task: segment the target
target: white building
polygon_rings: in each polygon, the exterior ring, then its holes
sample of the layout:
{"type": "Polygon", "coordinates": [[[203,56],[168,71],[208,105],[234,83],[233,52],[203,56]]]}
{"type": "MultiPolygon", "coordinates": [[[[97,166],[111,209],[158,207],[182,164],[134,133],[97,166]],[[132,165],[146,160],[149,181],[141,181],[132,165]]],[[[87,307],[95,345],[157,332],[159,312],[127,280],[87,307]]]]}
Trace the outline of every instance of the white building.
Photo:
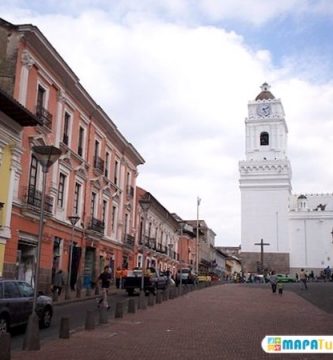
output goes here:
{"type": "Polygon", "coordinates": [[[288,129],[282,104],[280,99],[276,99],[269,90],[269,85],[265,83],[261,86],[262,90],[255,100],[248,103],[248,116],[245,120],[246,139],[246,161],[239,161],[241,200],[241,237],[242,259],[244,271],[257,271],[261,264],[261,240],[268,245],[263,246],[264,250],[264,268],[281,272],[292,273],[298,272],[303,267],[318,273],[326,266],[333,266],[333,194],[311,194],[293,195],[291,182],[292,174],[291,165],[287,156],[287,143],[288,129]]]}

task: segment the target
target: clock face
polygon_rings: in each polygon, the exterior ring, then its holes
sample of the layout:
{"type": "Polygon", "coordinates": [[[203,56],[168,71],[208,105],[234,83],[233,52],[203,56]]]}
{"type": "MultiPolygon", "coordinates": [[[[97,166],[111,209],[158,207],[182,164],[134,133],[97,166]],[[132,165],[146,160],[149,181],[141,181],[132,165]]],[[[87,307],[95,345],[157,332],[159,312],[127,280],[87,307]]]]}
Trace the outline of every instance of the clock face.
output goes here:
{"type": "Polygon", "coordinates": [[[263,104],[259,104],[257,107],[257,114],[260,116],[269,116],[271,112],[271,108],[270,104],[264,103],[263,104]]]}

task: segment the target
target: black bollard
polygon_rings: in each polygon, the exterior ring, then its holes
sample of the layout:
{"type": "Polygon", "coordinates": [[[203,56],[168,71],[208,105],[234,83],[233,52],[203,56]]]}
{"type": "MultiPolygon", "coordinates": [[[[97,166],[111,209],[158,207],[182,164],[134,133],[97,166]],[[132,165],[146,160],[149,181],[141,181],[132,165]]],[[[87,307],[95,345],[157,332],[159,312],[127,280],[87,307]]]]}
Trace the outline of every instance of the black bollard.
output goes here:
{"type": "Polygon", "coordinates": [[[162,293],[161,292],[157,292],[156,297],[156,302],[157,304],[161,304],[162,302],[162,293]]]}
{"type": "Polygon", "coordinates": [[[95,329],[95,312],[91,310],[88,310],[86,313],[85,326],[85,330],[91,330],[95,329]]]}
{"type": "Polygon", "coordinates": [[[69,339],[70,338],[69,323],[69,318],[65,317],[62,317],[61,319],[59,333],[59,338],[65,339],[69,339]]]}
{"type": "Polygon", "coordinates": [[[135,299],[132,298],[128,300],[128,313],[134,313],[136,312],[136,308],[135,299]]]}
{"type": "Polygon", "coordinates": [[[104,324],[108,323],[107,309],[103,306],[101,306],[99,310],[99,322],[100,324],[104,324]]]}
{"type": "Polygon", "coordinates": [[[117,302],[116,305],[115,314],[115,318],[122,318],[123,316],[123,306],[122,302],[117,302]]]}
{"type": "Polygon", "coordinates": [[[148,298],[148,306],[154,306],[155,302],[155,296],[151,293],[149,293],[148,298]]]}
{"type": "Polygon", "coordinates": [[[147,308],[146,299],[145,300],[145,295],[144,291],[141,291],[139,297],[139,301],[138,306],[139,304],[138,308],[143,310],[147,308]]]}
{"type": "Polygon", "coordinates": [[[0,334],[0,341],[1,357],[0,355],[1,360],[10,360],[11,358],[11,337],[9,333],[2,333],[4,334],[0,334]]]}

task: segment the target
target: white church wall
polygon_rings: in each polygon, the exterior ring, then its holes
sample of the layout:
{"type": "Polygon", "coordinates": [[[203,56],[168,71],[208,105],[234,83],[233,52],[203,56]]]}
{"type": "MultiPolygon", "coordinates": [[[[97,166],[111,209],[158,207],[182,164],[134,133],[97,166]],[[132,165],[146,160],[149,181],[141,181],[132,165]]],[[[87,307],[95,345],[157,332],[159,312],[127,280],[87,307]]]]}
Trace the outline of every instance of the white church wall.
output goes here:
{"type": "Polygon", "coordinates": [[[326,212],[316,212],[308,211],[306,212],[290,212],[289,229],[289,234],[291,241],[290,264],[290,268],[298,270],[303,267],[309,271],[313,270],[318,275],[321,270],[328,266],[333,267],[333,254],[332,231],[333,215],[332,211],[326,212]]]}
{"type": "Polygon", "coordinates": [[[242,208],[242,252],[260,252],[260,247],[253,244],[260,242],[261,238],[266,243],[271,244],[265,247],[264,252],[289,252],[288,229],[288,205],[289,191],[280,189],[276,190],[265,190],[261,189],[256,191],[243,189],[241,194],[242,208]]]}

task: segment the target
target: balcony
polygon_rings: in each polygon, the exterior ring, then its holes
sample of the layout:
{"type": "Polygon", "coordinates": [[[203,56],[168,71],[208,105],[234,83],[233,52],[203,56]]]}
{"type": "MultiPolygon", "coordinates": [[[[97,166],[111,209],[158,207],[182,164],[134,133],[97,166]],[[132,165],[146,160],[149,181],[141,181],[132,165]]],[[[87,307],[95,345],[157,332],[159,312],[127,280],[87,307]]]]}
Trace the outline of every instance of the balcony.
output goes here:
{"type": "Polygon", "coordinates": [[[43,106],[39,105],[37,105],[36,108],[36,117],[42,122],[44,126],[50,129],[52,128],[52,114],[46,110],[43,106]]]}
{"type": "Polygon", "coordinates": [[[94,159],[94,168],[101,172],[102,174],[104,171],[104,160],[97,156],[95,156],[94,159]]]}
{"type": "MultiPolygon", "coordinates": [[[[38,211],[40,211],[41,205],[42,196],[42,192],[34,187],[32,186],[28,186],[30,187],[26,188],[25,194],[25,200],[26,204],[38,211]]],[[[51,196],[45,195],[44,211],[50,213],[52,213],[53,209],[53,199],[51,196]]]]}
{"type": "Polygon", "coordinates": [[[91,230],[98,232],[102,234],[104,233],[104,230],[105,226],[104,222],[93,217],[92,216],[88,226],[88,229],[91,230]]]}

